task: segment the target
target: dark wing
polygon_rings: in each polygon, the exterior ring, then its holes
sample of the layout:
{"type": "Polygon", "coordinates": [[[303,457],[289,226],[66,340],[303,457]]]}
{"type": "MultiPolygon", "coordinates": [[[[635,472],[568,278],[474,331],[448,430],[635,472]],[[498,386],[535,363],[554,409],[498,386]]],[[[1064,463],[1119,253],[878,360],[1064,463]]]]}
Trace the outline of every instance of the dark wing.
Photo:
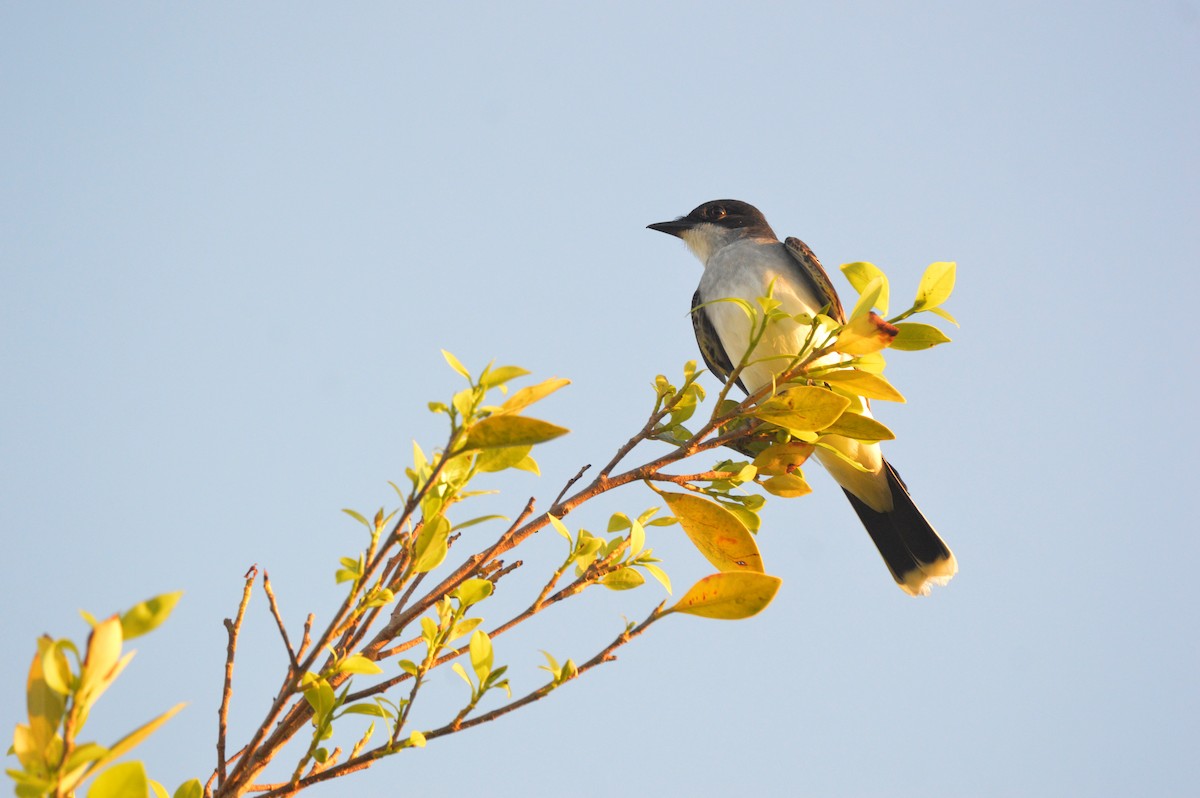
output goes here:
{"type": "MultiPolygon", "coordinates": [[[[693,295],[691,312],[695,337],[703,359],[711,372],[721,381],[725,381],[734,367],[723,346],[716,330],[708,316],[707,308],[699,306],[702,302],[699,291],[693,295]]],[[[745,392],[745,387],[739,378],[737,385],[745,392]]]]}
{"type": "Polygon", "coordinates": [[[844,311],[837,294],[827,274],[811,249],[800,238],[788,237],[784,243],[785,248],[801,268],[802,274],[806,277],[817,296],[822,298],[822,304],[828,303],[830,307],[829,315],[840,323],[844,323],[846,319],[844,311]]]}

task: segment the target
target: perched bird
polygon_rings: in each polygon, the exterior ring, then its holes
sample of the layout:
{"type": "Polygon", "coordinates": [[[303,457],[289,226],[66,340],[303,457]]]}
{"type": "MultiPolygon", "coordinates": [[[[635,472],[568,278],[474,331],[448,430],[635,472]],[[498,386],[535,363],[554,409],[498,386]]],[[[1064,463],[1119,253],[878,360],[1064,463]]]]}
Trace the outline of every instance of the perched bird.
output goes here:
{"type": "MultiPolygon", "coordinates": [[[[715,301],[735,297],[753,305],[770,290],[786,314],[816,314],[828,305],[827,313],[842,323],[846,317],[831,281],[812,251],[796,237],[780,242],[760,211],[747,203],[734,200],[717,200],[705,203],[677,220],[650,224],[647,228],[680,237],[705,267],[691,305],[695,335],[705,363],[718,378],[725,380],[749,348],[752,324],[744,311],[734,303],[715,301]]],[[[882,456],[879,445],[831,435],[822,439],[868,469],[864,474],[833,454],[817,448],[816,457],[841,486],[901,589],[912,595],[928,594],[930,585],[943,585],[958,571],[955,557],[914,503],[895,469],[882,456]]],[[[749,394],[770,383],[776,373],[785,367],[788,357],[802,349],[809,327],[790,323],[774,323],[753,353],[751,362],[740,374],[739,384],[749,394]]]]}

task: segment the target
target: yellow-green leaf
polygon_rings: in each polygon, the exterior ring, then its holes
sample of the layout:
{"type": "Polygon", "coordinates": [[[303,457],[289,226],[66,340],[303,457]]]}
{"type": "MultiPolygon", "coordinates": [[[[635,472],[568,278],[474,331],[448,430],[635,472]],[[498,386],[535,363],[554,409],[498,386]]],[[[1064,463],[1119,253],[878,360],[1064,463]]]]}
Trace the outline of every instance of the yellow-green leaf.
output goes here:
{"type": "Polygon", "coordinates": [[[951,341],[941,330],[934,326],[915,322],[902,322],[895,325],[899,331],[898,335],[892,340],[891,348],[906,351],[914,351],[926,349],[951,341]]]}
{"type": "Polygon", "coordinates": [[[737,515],[711,500],[690,494],[663,492],[662,496],[672,514],[676,516],[685,532],[702,555],[713,565],[721,571],[763,571],[762,558],[753,536],[737,515]]]}
{"type": "Polygon", "coordinates": [[[761,474],[770,476],[791,473],[791,471],[802,466],[813,451],[813,446],[806,443],[793,441],[787,443],[771,445],[758,454],[754,459],[753,463],[761,474]]]}
{"type": "Polygon", "coordinates": [[[821,431],[822,435],[835,434],[861,441],[876,442],[895,439],[894,433],[884,425],[871,417],[847,411],[833,424],[821,431]]]}
{"type": "Polygon", "coordinates": [[[855,290],[861,294],[873,280],[880,278],[883,283],[880,292],[874,304],[884,316],[888,313],[889,297],[888,284],[884,272],[874,265],[868,262],[855,262],[841,265],[840,269],[855,290]]]}
{"type": "Polygon", "coordinates": [[[349,674],[358,674],[371,675],[383,672],[382,668],[375,662],[363,655],[355,653],[338,662],[335,668],[337,672],[349,674]]]}
{"type": "Polygon", "coordinates": [[[202,784],[199,779],[194,778],[190,780],[182,783],[173,794],[173,798],[201,798],[203,790],[202,784]]]}
{"type": "Polygon", "coordinates": [[[796,498],[811,493],[811,488],[800,473],[789,473],[770,477],[762,483],[765,490],[774,495],[784,498],[796,498]]]}
{"type": "Polygon", "coordinates": [[[486,449],[479,452],[476,459],[476,465],[479,471],[488,473],[501,471],[516,466],[529,455],[531,449],[530,445],[486,449]]]}
{"type": "Polygon", "coordinates": [[[853,369],[840,369],[821,373],[816,379],[833,384],[844,390],[864,398],[898,402],[906,402],[904,398],[883,376],[853,369]]]}
{"type": "Polygon", "coordinates": [[[678,612],[716,619],[735,620],[751,617],[762,611],[773,599],[781,584],[780,578],[761,573],[737,572],[726,572],[711,575],[700,580],[674,605],[666,612],[678,612]]]}
{"type": "Polygon", "coordinates": [[[753,410],[753,415],[794,433],[802,434],[821,430],[835,421],[849,405],[849,400],[824,388],[813,386],[795,386],[764,402],[753,410]]]}
{"type": "Polygon", "coordinates": [[[409,737],[409,745],[413,747],[425,747],[427,742],[425,735],[418,731],[413,731],[409,737]]]}
{"type": "Polygon", "coordinates": [[[849,318],[852,320],[865,315],[880,304],[881,298],[887,289],[886,277],[882,275],[871,280],[865,285],[855,306],[849,318]]]}
{"type": "Polygon", "coordinates": [[[536,402],[567,385],[571,384],[569,380],[561,378],[550,378],[536,385],[524,387],[514,392],[501,406],[501,412],[510,414],[515,413],[536,402]]]}
{"type": "Polygon", "coordinates": [[[426,521],[414,544],[413,569],[414,573],[423,573],[434,569],[444,560],[448,552],[448,538],[451,526],[444,516],[436,516],[426,521]]]}
{"type": "Polygon", "coordinates": [[[624,567],[607,574],[601,580],[601,584],[613,590],[626,590],[638,587],[644,584],[645,580],[643,575],[631,567],[624,567]]]}
{"type": "Polygon", "coordinates": [[[956,266],[955,262],[934,262],[926,270],[919,285],[914,305],[917,309],[929,309],[936,308],[947,300],[951,294],[954,286],[956,266]]]}
{"type": "Polygon", "coordinates": [[[566,429],[542,420],[512,415],[497,415],[485,419],[475,424],[470,430],[463,446],[463,450],[497,448],[538,444],[555,438],[567,433],[566,429]]]}
{"type": "Polygon", "coordinates": [[[469,644],[469,650],[471,665],[481,685],[485,682],[492,669],[493,661],[493,648],[489,637],[483,630],[476,630],[472,635],[469,644]]]}
{"type": "Polygon", "coordinates": [[[445,360],[453,369],[466,379],[471,380],[471,375],[464,365],[451,353],[443,349],[441,352],[445,360]]]}
{"type": "Polygon", "coordinates": [[[88,798],[147,798],[149,785],[143,764],[139,761],[133,761],[112,766],[99,775],[88,790],[88,798]]]}
{"type": "Polygon", "coordinates": [[[93,629],[88,641],[87,651],[80,678],[79,694],[85,702],[89,702],[99,695],[107,685],[120,659],[122,644],[122,625],[119,617],[115,615],[98,623],[93,629]]]}
{"type": "Polygon", "coordinates": [[[128,610],[121,618],[121,624],[123,637],[126,641],[147,633],[153,630],[167,619],[182,595],[182,590],[171,593],[163,594],[138,604],[128,610]]]}
{"type": "Polygon", "coordinates": [[[494,589],[494,585],[490,580],[482,578],[471,578],[464,582],[450,594],[459,600],[461,608],[465,609],[485,599],[491,595],[494,589]]]}
{"type": "Polygon", "coordinates": [[[480,379],[480,384],[486,387],[494,387],[505,383],[513,379],[530,374],[528,370],[515,366],[502,366],[500,367],[486,370],[480,379]]]}

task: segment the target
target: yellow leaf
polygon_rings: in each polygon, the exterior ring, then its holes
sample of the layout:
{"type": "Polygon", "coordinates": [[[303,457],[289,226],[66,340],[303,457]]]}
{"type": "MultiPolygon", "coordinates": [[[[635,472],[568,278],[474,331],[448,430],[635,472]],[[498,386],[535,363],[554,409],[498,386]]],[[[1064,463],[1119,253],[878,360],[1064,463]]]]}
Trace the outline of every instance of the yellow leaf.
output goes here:
{"type": "Polygon", "coordinates": [[[761,419],[798,434],[819,431],[834,422],[849,405],[849,400],[825,388],[813,386],[795,386],[767,400],[753,410],[753,415],[761,419]]]}
{"type": "Polygon", "coordinates": [[[80,676],[79,694],[83,703],[91,703],[107,685],[120,659],[122,644],[122,625],[119,617],[114,615],[95,626],[89,637],[86,654],[80,676]]]}
{"type": "Polygon", "coordinates": [[[738,517],[717,503],[701,497],[688,494],[664,492],[662,496],[672,514],[676,516],[685,532],[702,555],[714,566],[722,571],[740,571],[763,572],[762,558],[753,536],[738,517]]]}
{"type": "Polygon", "coordinates": [[[504,413],[515,413],[571,383],[565,378],[550,378],[536,385],[524,387],[516,391],[501,406],[500,411],[504,413]]]}
{"type": "Polygon", "coordinates": [[[466,379],[471,380],[471,377],[469,372],[461,362],[452,354],[446,350],[442,349],[441,352],[444,358],[453,369],[466,379]]]}
{"type": "Polygon", "coordinates": [[[499,415],[487,418],[475,424],[469,431],[462,450],[485,449],[531,445],[544,442],[566,434],[568,430],[545,421],[521,416],[499,415]]]}
{"type": "Polygon", "coordinates": [[[929,309],[936,308],[947,300],[951,295],[955,281],[956,264],[952,262],[934,262],[926,270],[919,285],[914,306],[920,309],[929,309]]]}
{"type": "Polygon", "coordinates": [[[878,297],[875,301],[875,306],[879,308],[880,313],[884,315],[888,314],[889,295],[887,279],[882,270],[868,262],[855,262],[841,265],[839,268],[855,290],[861,294],[874,279],[881,278],[882,287],[878,297]]]}
{"type": "Polygon", "coordinates": [[[898,334],[892,343],[892,348],[904,351],[914,351],[931,348],[936,345],[951,341],[939,328],[927,324],[912,322],[897,323],[898,334]]]}
{"type": "Polygon", "coordinates": [[[750,617],[759,613],[772,601],[781,584],[782,579],[761,573],[725,572],[711,575],[699,581],[674,605],[666,612],[680,612],[715,619],[736,620],[750,617]]]}
{"type": "Polygon", "coordinates": [[[809,494],[813,491],[804,478],[799,473],[790,473],[770,477],[762,483],[764,488],[774,495],[784,498],[794,498],[809,494]]]}
{"type": "Polygon", "coordinates": [[[871,417],[847,411],[833,424],[821,431],[822,435],[835,434],[861,441],[874,442],[895,439],[894,433],[884,425],[871,417]]]}
{"type": "Polygon", "coordinates": [[[853,369],[840,369],[822,373],[814,378],[830,383],[843,390],[865,398],[899,402],[905,402],[904,398],[883,376],[853,369]]]}
{"type": "Polygon", "coordinates": [[[872,311],[852,318],[839,333],[834,346],[834,351],[852,355],[864,355],[876,353],[892,344],[899,332],[897,328],[872,311]]]}
{"type": "Polygon", "coordinates": [[[787,443],[771,445],[756,456],[753,462],[760,474],[771,476],[791,473],[795,469],[800,467],[812,453],[813,446],[806,443],[793,441],[787,443]]]}

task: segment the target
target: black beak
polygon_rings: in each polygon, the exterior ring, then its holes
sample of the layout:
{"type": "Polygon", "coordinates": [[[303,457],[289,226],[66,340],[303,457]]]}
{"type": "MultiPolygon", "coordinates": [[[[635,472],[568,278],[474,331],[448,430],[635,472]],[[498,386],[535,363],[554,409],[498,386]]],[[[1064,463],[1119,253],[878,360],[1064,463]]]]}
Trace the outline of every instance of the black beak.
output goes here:
{"type": "Polygon", "coordinates": [[[654,230],[672,235],[678,237],[684,232],[694,225],[684,217],[681,217],[676,220],[651,224],[646,227],[649,229],[654,230]]]}

